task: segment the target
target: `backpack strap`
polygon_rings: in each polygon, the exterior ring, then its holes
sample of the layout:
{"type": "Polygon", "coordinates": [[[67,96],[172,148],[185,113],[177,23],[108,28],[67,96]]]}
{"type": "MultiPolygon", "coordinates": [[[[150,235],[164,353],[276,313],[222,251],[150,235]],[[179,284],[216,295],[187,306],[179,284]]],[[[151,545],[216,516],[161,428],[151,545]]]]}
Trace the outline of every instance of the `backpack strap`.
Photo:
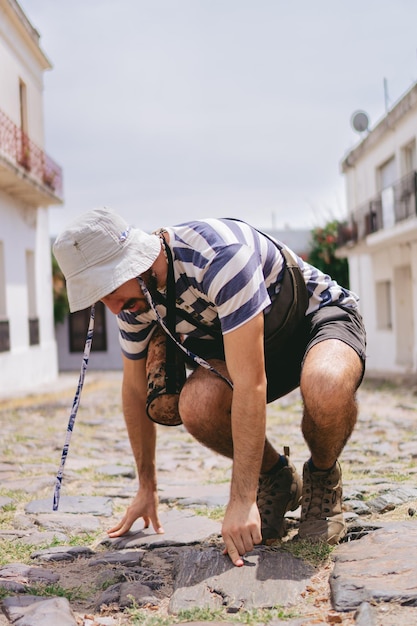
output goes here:
{"type": "Polygon", "coordinates": [[[309,302],[308,292],[303,275],[297,263],[285,248],[278,246],[285,260],[286,267],[281,286],[280,292],[272,303],[269,311],[265,316],[265,343],[267,344],[269,339],[276,336],[278,332],[282,335],[290,333],[296,325],[304,318],[309,302]]]}

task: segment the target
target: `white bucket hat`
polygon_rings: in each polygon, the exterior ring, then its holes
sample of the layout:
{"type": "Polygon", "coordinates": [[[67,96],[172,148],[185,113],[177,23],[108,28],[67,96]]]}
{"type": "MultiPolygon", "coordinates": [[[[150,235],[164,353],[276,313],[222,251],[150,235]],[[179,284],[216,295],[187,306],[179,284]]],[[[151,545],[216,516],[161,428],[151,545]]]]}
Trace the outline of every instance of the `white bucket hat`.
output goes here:
{"type": "Polygon", "coordinates": [[[125,220],[108,208],[98,208],[84,214],[72,222],[57,238],[53,246],[53,252],[66,279],[67,293],[71,312],[85,309],[109,294],[129,280],[138,276],[149,269],[160,253],[161,245],[158,235],[150,235],[139,229],[129,226],[125,220]]]}

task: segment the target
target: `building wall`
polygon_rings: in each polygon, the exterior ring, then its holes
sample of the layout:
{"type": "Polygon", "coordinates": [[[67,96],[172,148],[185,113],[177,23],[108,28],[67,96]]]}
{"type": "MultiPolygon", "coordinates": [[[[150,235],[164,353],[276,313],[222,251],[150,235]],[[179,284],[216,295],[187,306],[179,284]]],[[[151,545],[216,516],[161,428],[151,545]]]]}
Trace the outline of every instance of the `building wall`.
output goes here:
{"type": "MultiPolygon", "coordinates": [[[[19,391],[31,389],[36,390],[37,385],[56,380],[58,373],[58,364],[53,317],[52,276],[47,205],[61,202],[29,168],[16,161],[16,154],[10,144],[0,146],[0,309],[0,321],[9,323],[10,350],[0,351],[0,395],[4,396],[19,391]],[[39,320],[39,341],[30,345],[29,318],[39,320]]],[[[39,35],[27,19],[19,5],[13,0],[0,0],[0,106],[3,135],[10,143],[10,136],[15,132],[25,131],[30,141],[38,147],[38,154],[42,154],[44,143],[43,108],[43,72],[52,66],[39,46],[39,35]],[[19,85],[22,81],[25,86],[26,118],[24,128],[21,124],[21,102],[19,85]]]]}
{"type": "Polygon", "coordinates": [[[57,356],[53,325],[53,308],[51,282],[51,266],[46,209],[39,209],[24,206],[0,190],[0,214],[1,218],[0,235],[4,257],[6,315],[10,325],[10,351],[0,353],[0,393],[22,390],[28,388],[36,388],[37,384],[54,380],[57,375],[57,356]],[[29,346],[29,295],[26,259],[28,252],[34,254],[35,286],[31,285],[36,299],[36,315],[39,319],[39,345],[29,346]]]}
{"type": "Polygon", "coordinates": [[[9,3],[5,0],[0,1],[0,28],[0,105],[2,109],[12,120],[15,124],[20,125],[19,77],[27,86],[27,113],[31,139],[41,147],[44,143],[43,110],[43,71],[51,67],[49,62],[40,50],[36,41],[35,30],[32,36],[30,27],[26,28],[21,24],[18,18],[19,13],[5,9],[9,3]]]}
{"type": "MultiPolygon", "coordinates": [[[[105,309],[107,348],[106,352],[91,350],[88,367],[91,370],[118,370],[122,368],[122,358],[120,346],[118,338],[119,333],[115,316],[107,309],[105,309]]],[[[58,348],[58,361],[59,371],[78,371],[81,367],[82,352],[71,353],[69,350],[69,338],[70,332],[68,319],[68,315],[64,321],[56,325],[56,337],[58,348]]]]}
{"type": "MultiPolygon", "coordinates": [[[[368,345],[367,369],[369,373],[411,374],[417,372],[417,217],[414,208],[408,216],[389,224],[384,221],[377,231],[367,235],[353,245],[342,248],[349,261],[351,288],[360,296],[360,308],[363,315],[367,331],[368,345]]],[[[394,156],[394,164],[391,173],[393,185],[406,174],[416,170],[415,150],[413,154],[412,171],[404,153],[417,139],[417,85],[415,85],[367,137],[344,158],[343,165],[349,214],[354,216],[356,211],[381,193],[380,167],[394,156]]]]}
{"type": "MultiPolygon", "coordinates": [[[[417,371],[416,311],[417,293],[417,223],[407,236],[407,240],[402,242],[391,240],[389,236],[382,243],[368,242],[368,250],[356,254],[353,250],[349,254],[349,263],[351,287],[360,297],[360,309],[363,316],[367,332],[367,369],[369,373],[384,372],[382,373],[408,374],[417,371]]],[[[367,238],[372,240],[373,235],[367,238]]]]}
{"type": "Polygon", "coordinates": [[[363,313],[367,329],[368,343],[368,356],[367,363],[369,372],[376,372],[380,371],[397,373],[408,372],[411,368],[411,364],[406,365],[399,362],[397,351],[397,337],[403,336],[403,329],[396,315],[396,305],[398,290],[401,286],[396,283],[395,278],[397,263],[394,247],[389,244],[382,249],[370,255],[363,255],[364,277],[361,293],[361,301],[363,301],[363,313]],[[381,317],[383,303],[378,301],[378,286],[390,284],[390,303],[389,303],[391,326],[387,325],[381,317]]]}

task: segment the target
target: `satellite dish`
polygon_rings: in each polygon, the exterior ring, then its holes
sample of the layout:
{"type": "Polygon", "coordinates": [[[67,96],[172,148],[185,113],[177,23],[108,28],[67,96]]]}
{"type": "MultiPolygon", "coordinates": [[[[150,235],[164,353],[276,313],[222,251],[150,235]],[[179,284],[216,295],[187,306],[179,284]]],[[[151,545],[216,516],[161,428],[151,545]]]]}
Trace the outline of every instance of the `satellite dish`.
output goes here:
{"type": "Polygon", "coordinates": [[[361,133],[367,131],[369,127],[369,119],[367,114],[363,111],[357,111],[352,115],[351,122],[352,126],[354,130],[361,133]]]}

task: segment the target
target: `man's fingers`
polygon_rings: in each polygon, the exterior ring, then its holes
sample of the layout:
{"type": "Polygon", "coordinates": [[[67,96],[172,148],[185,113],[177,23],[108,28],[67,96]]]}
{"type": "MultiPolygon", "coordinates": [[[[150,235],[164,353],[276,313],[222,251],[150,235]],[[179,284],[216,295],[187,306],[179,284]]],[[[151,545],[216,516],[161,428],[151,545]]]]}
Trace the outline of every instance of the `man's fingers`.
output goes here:
{"type": "Polygon", "coordinates": [[[223,553],[224,555],[228,555],[232,562],[235,566],[240,567],[244,565],[244,561],[243,560],[236,549],[234,547],[229,549],[228,548],[224,548],[223,553]]]}
{"type": "Polygon", "coordinates": [[[135,520],[134,519],[130,521],[129,519],[123,518],[120,523],[119,525],[108,531],[109,538],[110,537],[116,537],[121,536],[128,532],[130,529],[132,525],[135,520]]]}
{"type": "Polygon", "coordinates": [[[124,535],[129,530],[131,525],[125,524],[120,527],[121,528],[116,529],[112,529],[107,532],[108,536],[112,538],[113,537],[118,537],[124,535]]]}
{"type": "Polygon", "coordinates": [[[262,535],[261,530],[258,526],[256,529],[252,531],[252,535],[253,543],[254,546],[262,544],[262,535]]]}
{"type": "Polygon", "coordinates": [[[232,538],[231,536],[223,537],[225,544],[225,549],[224,553],[227,554],[235,566],[242,566],[244,563],[242,556],[253,548],[251,540],[246,547],[245,542],[243,537],[241,535],[237,535],[232,538]]]}
{"type": "Polygon", "coordinates": [[[107,531],[108,534],[115,533],[121,529],[124,526],[125,522],[125,516],[117,525],[107,531]]]}
{"type": "Polygon", "coordinates": [[[158,534],[162,534],[165,532],[160,522],[158,517],[151,517],[153,518],[147,517],[143,517],[144,521],[144,529],[149,528],[150,523],[152,522],[152,524],[154,531],[158,534]]]}
{"type": "Polygon", "coordinates": [[[260,531],[256,527],[251,532],[233,535],[229,534],[223,534],[223,539],[225,544],[225,548],[223,551],[223,555],[227,554],[235,566],[240,566],[244,565],[243,556],[247,553],[252,551],[257,544],[261,543],[262,539],[260,531]]]}
{"type": "Polygon", "coordinates": [[[130,520],[126,514],[116,526],[111,529],[107,531],[108,536],[111,537],[117,537],[122,535],[129,531],[132,525],[135,520],[134,519],[130,521],[130,520]]]}
{"type": "Polygon", "coordinates": [[[144,520],[148,522],[148,525],[144,527],[147,528],[149,525],[149,521],[151,521],[154,529],[157,534],[162,534],[165,532],[159,519],[158,515],[156,513],[156,515],[150,518],[144,518],[144,520]]]}
{"type": "MultiPolygon", "coordinates": [[[[128,532],[136,518],[130,520],[127,515],[117,524],[117,525],[107,531],[108,537],[116,537],[121,536],[128,532]]],[[[162,534],[165,532],[158,518],[152,519],[148,517],[143,517],[144,523],[144,529],[149,528],[151,521],[154,529],[157,534],[162,534]]]]}

